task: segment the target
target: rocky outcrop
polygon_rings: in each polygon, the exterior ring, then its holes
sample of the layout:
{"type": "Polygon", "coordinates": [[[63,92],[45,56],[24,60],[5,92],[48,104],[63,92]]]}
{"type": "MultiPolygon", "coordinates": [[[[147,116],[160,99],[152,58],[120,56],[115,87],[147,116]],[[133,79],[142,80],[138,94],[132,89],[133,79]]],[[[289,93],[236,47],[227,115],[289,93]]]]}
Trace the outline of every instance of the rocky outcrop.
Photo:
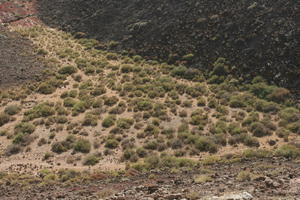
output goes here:
{"type": "Polygon", "coordinates": [[[210,69],[212,63],[219,57],[226,57],[236,68],[235,73],[247,79],[257,75],[261,75],[281,85],[299,89],[300,83],[298,79],[300,72],[300,44],[300,3],[296,0],[287,1],[283,0],[260,0],[240,1],[228,0],[222,1],[200,0],[175,0],[92,0],[88,1],[82,0],[50,0],[40,0],[39,5],[40,15],[44,22],[74,32],[84,32],[88,35],[103,41],[115,40],[119,42],[117,49],[126,49],[135,54],[140,54],[147,58],[164,60],[171,63],[185,62],[196,68],[210,69]],[[186,57],[187,53],[192,55],[186,57]]]}
{"type": "Polygon", "coordinates": [[[41,76],[42,71],[45,65],[40,61],[38,56],[34,52],[32,43],[15,32],[11,32],[6,28],[0,25],[0,83],[0,87],[5,87],[26,82],[28,81],[39,80],[41,76]]]}

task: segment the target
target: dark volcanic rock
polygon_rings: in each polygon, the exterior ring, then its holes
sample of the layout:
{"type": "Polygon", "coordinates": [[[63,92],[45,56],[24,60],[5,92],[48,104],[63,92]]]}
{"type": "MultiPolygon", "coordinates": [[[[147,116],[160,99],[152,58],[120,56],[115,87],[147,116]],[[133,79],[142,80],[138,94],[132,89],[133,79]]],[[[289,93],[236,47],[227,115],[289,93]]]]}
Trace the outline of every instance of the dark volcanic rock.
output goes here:
{"type": "Polygon", "coordinates": [[[25,39],[17,33],[8,31],[6,28],[0,25],[0,48],[1,46],[0,55],[0,87],[5,87],[11,85],[19,84],[28,81],[36,80],[40,79],[42,71],[44,68],[44,63],[40,62],[38,57],[33,51],[33,44],[29,40],[25,39]]]}
{"type": "Polygon", "coordinates": [[[183,61],[182,57],[187,54],[194,53],[194,58],[187,63],[195,67],[209,69],[214,61],[219,57],[224,57],[237,67],[236,73],[250,78],[256,75],[261,75],[284,86],[299,88],[300,84],[298,77],[300,73],[300,47],[299,43],[300,37],[300,2],[296,0],[244,0],[240,1],[228,0],[218,0],[214,1],[208,0],[112,0],[40,0],[39,5],[40,14],[43,21],[51,25],[60,27],[71,32],[84,32],[88,35],[103,41],[114,40],[120,42],[119,48],[129,50],[134,53],[142,55],[147,58],[161,59],[170,62],[183,61]]]}

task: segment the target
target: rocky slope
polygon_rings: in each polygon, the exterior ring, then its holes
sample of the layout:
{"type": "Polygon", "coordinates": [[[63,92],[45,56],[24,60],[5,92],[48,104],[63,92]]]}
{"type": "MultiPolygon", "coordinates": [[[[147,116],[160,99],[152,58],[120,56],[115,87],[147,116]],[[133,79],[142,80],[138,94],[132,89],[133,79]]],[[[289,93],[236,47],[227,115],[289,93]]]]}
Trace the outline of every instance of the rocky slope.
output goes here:
{"type": "Polygon", "coordinates": [[[172,63],[177,62],[186,62],[197,68],[211,69],[212,64],[218,57],[226,57],[236,68],[233,73],[240,75],[247,79],[259,74],[270,80],[282,85],[297,89],[300,85],[298,80],[300,63],[299,59],[300,17],[299,12],[300,6],[297,0],[286,1],[282,0],[235,1],[231,0],[220,1],[200,0],[181,0],[177,1],[167,0],[148,0],[144,1],[138,0],[95,0],[89,1],[79,0],[73,1],[67,0],[63,1],[55,0],[40,0],[39,7],[41,19],[47,24],[73,32],[84,32],[89,36],[104,41],[118,41],[109,44],[109,48],[125,49],[135,54],[140,54],[147,58],[158,59],[172,63]]]}
{"type": "Polygon", "coordinates": [[[110,176],[100,172],[92,174],[90,180],[70,173],[61,173],[60,178],[63,181],[56,183],[49,179],[50,175],[45,176],[45,172],[40,174],[40,177],[23,176],[1,175],[0,196],[2,200],[15,199],[34,199],[38,200],[51,199],[82,200],[87,199],[100,200],[104,199],[109,200],[213,200],[249,200],[253,199],[270,200],[296,200],[299,196],[300,182],[299,175],[299,163],[295,163],[285,160],[273,158],[274,159],[252,160],[246,160],[240,163],[221,165],[216,164],[212,165],[200,166],[197,170],[193,171],[187,170],[181,173],[171,172],[173,173],[154,170],[142,175],[135,171],[129,170],[122,175],[110,176]]]}
{"type": "Polygon", "coordinates": [[[8,29],[0,25],[0,48],[1,46],[0,55],[0,87],[10,86],[30,81],[38,80],[40,76],[43,69],[44,64],[39,60],[39,56],[35,54],[33,49],[32,44],[29,40],[22,38],[19,34],[10,32],[8,29]]]}

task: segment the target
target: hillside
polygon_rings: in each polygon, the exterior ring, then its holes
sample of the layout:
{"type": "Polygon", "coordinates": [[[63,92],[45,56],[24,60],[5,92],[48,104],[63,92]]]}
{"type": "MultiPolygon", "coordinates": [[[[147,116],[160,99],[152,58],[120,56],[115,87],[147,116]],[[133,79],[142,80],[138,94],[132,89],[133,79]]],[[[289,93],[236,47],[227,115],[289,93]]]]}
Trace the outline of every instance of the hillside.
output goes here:
{"type": "Polygon", "coordinates": [[[179,168],[184,167],[193,168],[202,163],[240,162],[245,158],[283,156],[287,158],[298,158],[300,151],[296,146],[298,140],[300,113],[296,104],[290,100],[288,90],[267,84],[263,79],[258,77],[249,84],[240,84],[237,79],[224,78],[231,68],[224,59],[218,59],[214,64],[214,68],[207,78],[199,70],[144,60],[139,56],[130,57],[95,49],[100,44],[96,40],[84,39],[76,39],[69,34],[45,27],[10,27],[33,42],[39,55],[43,55],[48,67],[43,72],[48,78],[43,81],[30,84],[14,92],[5,89],[1,90],[1,148],[3,153],[1,157],[1,170],[13,172],[35,174],[46,168],[58,170],[67,168],[77,170],[124,170],[130,167],[142,172],[157,168],[179,168]]]}
{"type": "MultiPolygon", "coordinates": [[[[220,10],[229,6],[229,1],[202,2],[197,4],[193,1],[178,1],[170,4],[167,0],[160,4],[149,1],[122,1],[118,4],[114,1],[52,1],[20,0],[0,1],[0,181],[0,199],[60,199],[153,200],[159,199],[174,200],[287,199],[298,199],[300,189],[299,161],[300,157],[300,106],[291,89],[283,87],[290,76],[283,74],[270,81],[277,68],[257,70],[265,61],[280,62],[299,62],[288,55],[297,56],[297,38],[293,34],[298,31],[292,18],[284,22],[283,32],[293,29],[291,38],[293,45],[281,48],[282,42],[274,44],[271,36],[264,38],[255,51],[267,55],[270,60],[254,58],[255,67],[250,69],[246,66],[251,63],[237,46],[231,47],[232,52],[223,49],[220,45],[201,40],[208,47],[205,52],[193,48],[198,45],[187,33],[190,28],[168,29],[176,27],[178,12],[182,21],[189,19],[194,31],[198,29],[191,16],[202,6],[204,15],[215,21],[214,25],[204,20],[202,25],[209,31],[223,30],[220,25],[226,20],[233,21],[229,11],[212,17],[217,5],[220,10]],[[146,19],[151,16],[156,22],[133,28],[132,37],[127,37],[129,33],[124,28],[142,16],[146,19]],[[146,41],[155,46],[155,52],[145,46],[130,46],[134,44],[142,45],[146,41]],[[167,30],[173,33],[167,40],[159,38],[167,30]],[[290,54],[280,57],[276,45],[290,54]],[[176,59],[169,60],[166,52],[179,55],[176,59]],[[152,32],[154,27],[160,28],[157,35],[152,32]],[[282,85],[272,83],[277,78],[282,85]],[[165,19],[164,28],[159,25],[165,19]],[[163,41],[172,41],[168,45],[163,41]],[[158,17],[162,11],[165,15],[158,17]],[[203,67],[196,66],[201,62],[203,67]]],[[[275,13],[286,19],[287,14],[280,13],[287,8],[291,17],[296,7],[278,0],[275,4],[258,2],[246,8],[256,16],[270,6],[278,9],[269,11],[275,20],[275,13]]],[[[235,18],[239,22],[240,32],[244,37],[244,22],[255,17],[235,18]]],[[[241,1],[231,8],[241,14],[242,8],[250,1],[241,1]]],[[[261,21],[267,20],[266,15],[261,14],[261,21]]],[[[287,65],[282,70],[292,69],[287,65]]],[[[293,70],[293,75],[297,75],[297,70],[293,70]]]]}
{"type": "Polygon", "coordinates": [[[130,53],[141,55],[148,59],[159,59],[173,63],[187,63],[196,68],[211,70],[213,61],[220,57],[224,57],[230,61],[231,65],[236,67],[233,73],[248,80],[258,75],[262,75],[267,79],[283,86],[299,90],[299,51],[300,17],[299,13],[300,5],[299,1],[295,0],[288,1],[282,0],[235,1],[231,0],[220,1],[202,0],[192,0],[188,1],[182,0],[175,1],[167,0],[149,0],[145,1],[135,0],[95,0],[89,1],[79,0],[75,1],[43,0],[39,4],[40,17],[46,24],[73,32],[84,32],[87,36],[108,42],[107,48],[121,51],[125,49],[130,53]]]}

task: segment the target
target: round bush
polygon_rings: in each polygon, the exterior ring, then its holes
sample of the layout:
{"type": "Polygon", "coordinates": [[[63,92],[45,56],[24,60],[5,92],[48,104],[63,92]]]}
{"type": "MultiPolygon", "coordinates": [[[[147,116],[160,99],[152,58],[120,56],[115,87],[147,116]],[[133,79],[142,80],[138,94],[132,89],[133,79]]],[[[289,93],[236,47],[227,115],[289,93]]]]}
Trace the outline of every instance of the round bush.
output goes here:
{"type": "Polygon", "coordinates": [[[74,149],[75,151],[83,153],[89,153],[91,149],[91,142],[90,144],[89,140],[83,139],[79,139],[75,142],[74,149]]]}
{"type": "Polygon", "coordinates": [[[4,111],[5,113],[9,115],[13,115],[18,114],[21,110],[21,108],[17,105],[10,105],[6,107],[4,111]]]}
{"type": "Polygon", "coordinates": [[[77,72],[77,68],[73,66],[69,65],[70,66],[65,66],[59,69],[58,73],[62,74],[66,74],[70,75],[77,72]]]}
{"type": "Polygon", "coordinates": [[[10,116],[9,115],[5,113],[1,113],[0,116],[0,127],[4,125],[10,121],[10,116]]]}

